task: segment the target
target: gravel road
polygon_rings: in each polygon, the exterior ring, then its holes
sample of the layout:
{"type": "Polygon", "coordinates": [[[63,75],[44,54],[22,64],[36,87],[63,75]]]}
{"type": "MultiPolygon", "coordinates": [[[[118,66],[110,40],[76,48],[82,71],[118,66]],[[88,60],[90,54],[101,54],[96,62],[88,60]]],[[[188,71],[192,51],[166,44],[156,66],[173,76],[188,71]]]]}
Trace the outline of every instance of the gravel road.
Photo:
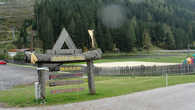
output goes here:
{"type": "Polygon", "coordinates": [[[36,107],[22,108],[1,109],[0,110],[195,110],[195,83],[190,83],[192,84],[186,84],[168,87],[166,88],[160,88],[152,90],[141,92],[136,93],[127,95],[114,97],[91,101],[63,105],[51,106],[36,107]]]}
{"type": "Polygon", "coordinates": [[[16,85],[25,84],[29,84],[33,82],[37,79],[37,77],[35,69],[31,68],[32,67],[27,67],[12,65],[0,65],[0,90],[4,90],[12,87],[16,85]]]}

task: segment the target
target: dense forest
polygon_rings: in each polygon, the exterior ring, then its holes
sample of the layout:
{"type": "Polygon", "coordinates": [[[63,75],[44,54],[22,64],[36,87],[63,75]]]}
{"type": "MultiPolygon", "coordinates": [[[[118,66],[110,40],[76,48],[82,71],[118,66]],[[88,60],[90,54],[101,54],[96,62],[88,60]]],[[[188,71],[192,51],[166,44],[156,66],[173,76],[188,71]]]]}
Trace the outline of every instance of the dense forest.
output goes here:
{"type": "Polygon", "coordinates": [[[35,12],[35,16],[32,22],[33,26],[33,29],[37,30],[37,36],[43,43],[42,47],[45,49],[51,48],[54,43],[58,37],[63,27],[66,28],[76,44],[80,48],[90,48],[90,42],[88,33],[87,29],[95,29],[95,35],[98,46],[100,48],[104,51],[112,51],[117,50],[129,52],[135,50],[150,49],[153,47],[158,47],[164,49],[178,49],[193,48],[193,43],[195,40],[195,0],[36,0],[34,8],[35,12]]]}

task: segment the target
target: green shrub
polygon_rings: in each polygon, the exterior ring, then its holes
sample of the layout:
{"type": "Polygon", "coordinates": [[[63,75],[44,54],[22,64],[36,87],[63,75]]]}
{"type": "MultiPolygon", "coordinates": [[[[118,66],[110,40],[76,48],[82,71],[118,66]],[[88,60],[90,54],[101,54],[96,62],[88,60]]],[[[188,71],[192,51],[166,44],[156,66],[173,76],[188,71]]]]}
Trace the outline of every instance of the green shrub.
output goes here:
{"type": "Polygon", "coordinates": [[[0,54],[0,60],[7,58],[6,57],[6,55],[2,54],[0,54]]]}
{"type": "Polygon", "coordinates": [[[1,59],[5,59],[9,56],[8,55],[7,49],[3,48],[0,48],[0,61],[1,59]]]}
{"type": "Polygon", "coordinates": [[[43,49],[37,48],[35,48],[35,53],[42,54],[43,54],[43,49]]]}
{"type": "Polygon", "coordinates": [[[8,44],[4,46],[7,47],[5,48],[9,50],[10,49],[15,49],[17,47],[13,44],[8,44]]]}

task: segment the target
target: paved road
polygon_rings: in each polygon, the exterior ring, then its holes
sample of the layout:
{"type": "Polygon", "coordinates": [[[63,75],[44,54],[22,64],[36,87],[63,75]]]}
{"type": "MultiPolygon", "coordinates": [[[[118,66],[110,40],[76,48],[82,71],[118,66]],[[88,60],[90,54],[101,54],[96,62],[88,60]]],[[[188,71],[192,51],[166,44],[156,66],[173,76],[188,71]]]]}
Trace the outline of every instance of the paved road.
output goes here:
{"type": "Polygon", "coordinates": [[[25,67],[13,65],[0,65],[0,90],[2,90],[10,88],[13,86],[23,84],[28,84],[34,82],[37,78],[35,77],[37,77],[35,69],[34,69],[30,67],[25,67]]]}
{"type": "Polygon", "coordinates": [[[40,107],[19,108],[5,109],[1,109],[4,110],[195,110],[195,83],[190,83],[192,84],[187,84],[174,86],[165,88],[161,88],[148,91],[140,92],[128,95],[120,96],[111,98],[107,98],[98,100],[83,102],[63,105],[40,107]]]}

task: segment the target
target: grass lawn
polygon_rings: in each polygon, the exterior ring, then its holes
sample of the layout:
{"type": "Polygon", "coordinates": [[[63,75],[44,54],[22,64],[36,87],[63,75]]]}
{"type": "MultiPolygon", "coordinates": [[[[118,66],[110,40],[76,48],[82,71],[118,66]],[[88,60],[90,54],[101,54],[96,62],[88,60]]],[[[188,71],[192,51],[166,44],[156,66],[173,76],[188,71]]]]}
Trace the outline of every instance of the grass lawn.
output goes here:
{"type": "MultiPolygon", "coordinates": [[[[133,61],[150,62],[156,62],[173,63],[181,63],[186,59],[187,55],[188,54],[181,53],[159,53],[159,56],[157,53],[143,54],[136,53],[132,54],[123,53],[117,54],[110,54],[104,53],[103,56],[103,58],[99,60],[96,60],[95,63],[99,63],[112,62],[124,62],[133,61]],[[139,56],[142,55],[143,55],[143,56],[139,56]],[[144,56],[145,55],[145,58],[144,56]]],[[[191,53],[188,55],[192,56],[192,53],[191,53]]],[[[83,64],[84,63],[80,63],[78,64],[83,64]]],[[[75,63],[77,64],[79,63],[75,63]]]]}
{"type": "Polygon", "coordinates": [[[181,63],[185,60],[188,55],[191,56],[195,53],[163,53],[150,51],[149,53],[146,51],[139,51],[141,52],[125,53],[105,53],[103,54],[103,58],[100,60],[95,61],[96,63],[113,62],[120,62],[135,61],[152,62],[159,62],[176,63],[181,63]],[[145,58],[143,57],[146,56],[145,58]]]}
{"type": "Polygon", "coordinates": [[[135,61],[150,62],[159,62],[174,63],[181,63],[185,60],[186,56],[175,56],[159,57],[154,57],[138,58],[134,58],[126,56],[122,56],[124,57],[111,57],[105,58],[95,61],[97,63],[112,62],[122,62],[135,61]]]}
{"type": "MultiPolygon", "coordinates": [[[[155,62],[170,63],[182,63],[186,58],[186,56],[182,55],[180,56],[168,56],[164,57],[166,56],[160,57],[154,57],[138,58],[134,58],[131,56],[119,56],[107,57],[103,57],[103,58],[99,60],[96,60],[93,62],[98,63],[102,63],[117,62],[128,62],[133,61],[148,62],[155,62]]],[[[80,62],[82,63],[72,63],[75,64],[85,64],[85,62],[80,62]]]]}
{"type": "MultiPolygon", "coordinates": [[[[108,97],[123,95],[140,91],[148,90],[161,87],[165,87],[165,80],[166,79],[161,76],[157,76],[153,77],[154,76],[138,77],[134,78],[130,77],[102,77],[98,76],[100,77],[96,77],[96,86],[97,94],[95,95],[89,95],[88,92],[87,85],[87,81],[83,84],[74,86],[64,86],[52,87],[54,88],[47,87],[47,100],[46,105],[61,104],[69,103],[78,102],[97,99],[108,97]],[[66,93],[58,94],[54,95],[50,93],[50,90],[61,89],[70,88],[74,88],[78,87],[83,87],[86,89],[85,90],[81,92],[71,93],[66,93]]],[[[8,105],[9,106],[14,106],[21,107],[39,105],[38,103],[34,101],[34,87],[33,85],[31,86],[24,86],[16,87],[10,90],[2,91],[0,91],[0,103],[4,103],[8,105]]],[[[173,85],[186,83],[195,82],[195,75],[178,75],[176,76],[169,76],[169,85],[173,85]]]]}

